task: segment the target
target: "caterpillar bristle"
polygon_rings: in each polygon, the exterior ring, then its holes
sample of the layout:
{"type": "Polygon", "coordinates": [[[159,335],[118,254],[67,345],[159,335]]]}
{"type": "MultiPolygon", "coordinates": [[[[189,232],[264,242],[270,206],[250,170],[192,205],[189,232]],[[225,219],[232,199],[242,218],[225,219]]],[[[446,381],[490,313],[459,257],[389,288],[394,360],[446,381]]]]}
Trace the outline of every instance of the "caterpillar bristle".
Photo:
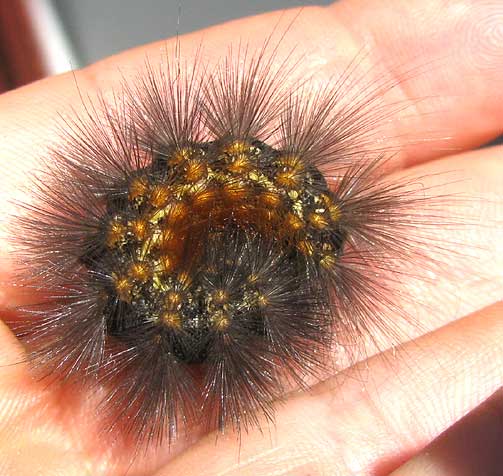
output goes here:
{"type": "Polygon", "coordinates": [[[24,213],[15,218],[17,255],[21,263],[20,280],[44,296],[11,326],[25,344],[35,368],[55,380],[74,381],[100,390],[99,415],[103,432],[113,440],[118,433],[141,449],[172,441],[195,425],[209,429],[244,431],[274,419],[274,407],[291,385],[304,388],[331,369],[331,351],[336,344],[371,336],[376,328],[391,335],[398,327],[387,314],[396,312],[407,319],[396,300],[401,265],[424,252],[420,233],[414,242],[408,235],[429,222],[415,207],[425,203],[421,188],[410,181],[386,181],[381,170],[387,154],[369,145],[376,122],[387,119],[398,106],[371,111],[390,82],[345,92],[356,66],[352,64],[340,80],[320,88],[304,79],[294,80],[295,67],[286,59],[278,64],[275,54],[267,54],[267,45],[254,56],[245,47],[229,54],[214,69],[203,65],[200,51],[192,65],[177,56],[159,68],[147,64],[145,71],[110,100],[101,99],[98,106],[86,104],[84,116],[66,119],[62,139],[53,146],[40,174],[34,174],[33,202],[24,206],[24,213]]]}

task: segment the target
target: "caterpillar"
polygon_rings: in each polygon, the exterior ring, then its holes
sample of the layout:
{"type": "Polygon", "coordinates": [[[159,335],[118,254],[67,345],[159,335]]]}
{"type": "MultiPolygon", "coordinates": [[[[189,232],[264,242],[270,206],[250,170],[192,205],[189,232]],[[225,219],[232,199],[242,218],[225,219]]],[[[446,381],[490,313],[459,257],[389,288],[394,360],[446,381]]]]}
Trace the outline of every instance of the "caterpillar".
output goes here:
{"type": "MultiPolygon", "coordinates": [[[[302,388],[334,371],[333,350],[340,345],[355,360],[364,339],[379,341],[379,333],[392,337],[400,333],[400,321],[417,324],[401,303],[406,295],[400,280],[418,260],[423,271],[439,265],[430,255],[436,244],[428,237],[431,228],[437,226],[446,197],[432,198],[417,176],[399,181],[386,177],[388,160],[395,150],[380,148],[374,129],[405,107],[402,103],[382,108],[379,100],[398,83],[387,79],[367,85],[356,77],[359,58],[339,77],[321,84],[314,78],[296,78],[290,57],[280,62],[268,40],[256,54],[242,45],[226,54],[214,69],[204,64],[202,51],[190,61],[182,58],[178,46],[159,67],[148,64],[133,81],[125,80],[121,91],[67,120],[41,171],[32,173],[32,199],[13,220],[20,283],[39,297],[10,325],[27,350],[29,360],[41,378],[96,389],[96,407],[104,437],[131,441],[138,451],[171,442],[196,427],[241,432],[274,420],[275,408],[289,388],[302,388]]],[[[421,280],[421,270],[412,276],[421,280]]]]}

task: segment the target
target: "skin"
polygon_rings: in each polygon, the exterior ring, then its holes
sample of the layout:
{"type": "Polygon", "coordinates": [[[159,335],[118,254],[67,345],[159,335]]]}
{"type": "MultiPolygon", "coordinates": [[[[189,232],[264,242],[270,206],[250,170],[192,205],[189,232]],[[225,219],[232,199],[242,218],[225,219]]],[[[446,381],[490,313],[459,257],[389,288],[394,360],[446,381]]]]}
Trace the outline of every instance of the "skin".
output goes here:
{"type": "MultiPolygon", "coordinates": [[[[426,305],[414,310],[421,325],[403,334],[403,342],[379,353],[369,346],[366,358],[314,387],[310,393],[293,391],[278,408],[275,426],[243,434],[239,442],[234,434],[221,435],[215,444],[215,434],[199,434],[153,451],[129,468],[130,450],[108,452],[88,416],[90,409],[78,393],[34,382],[25,364],[9,365],[23,359],[23,350],[8,328],[0,322],[0,472],[7,476],[42,475],[123,475],[185,475],[224,476],[241,475],[344,475],[445,476],[498,475],[503,473],[500,449],[503,443],[501,383],[503,375],[503,146],[473,150],[503,133],[503,4],[499,1],[345,0],[326,8],[306,7],[290,25],[297,12],[292,9],[280,22],[288,27],[288,39],[278,48],[278,58],[288,55],[291,40],[302,46],[293,55],[305,54],[300,73],[326,78],[339,74],[364,45],[369,48],[364,60],[370,67],[379,65],[393,75],[397,64],[432,64],[431,68],[393,88],[384,101],[411,101],[412,106],[385,124],[386,145],[401,148],[392,158],[390,174],[428,176],[427,184],[438,184],[439,193],[470,193],[471,205],[453,204],[447,210],[448,216],[463,216],[467,224],[460,229],[441,229],[436,238],[458,244],[459,252],[449,259],[460,272],[441,275],[413,292],[426,305]],[[447,183],[438,174],[455,171],[455,179],[447,183]],[[463,250],[470,250],[470,264],[463,250]]],[[[2,220],[15,211],[12,199],[27,200],[26,174],[38,167],[60,113],[72,106],[78,113],[82,108],[81,95],[107,94],[145,65],[145,58],[156,65],[173,39],[127,51],[76,72],[46,79],[0,96],[0,137],[3,165],[0,180],[2,220]]],[[[274,13],[235,21],[181,38],[184,53],[191,56],[203,41],[210,62],[239,38],[246,38],[251,48],[260,47],[265,37],[278,28],[279,13],[274,13]]],[[[0,293],[3,308],[23,303],[14,286],[6,286],[0,293]]],[[[2,227],[2,281],[8,278],[12,263],[2,227]]]]}

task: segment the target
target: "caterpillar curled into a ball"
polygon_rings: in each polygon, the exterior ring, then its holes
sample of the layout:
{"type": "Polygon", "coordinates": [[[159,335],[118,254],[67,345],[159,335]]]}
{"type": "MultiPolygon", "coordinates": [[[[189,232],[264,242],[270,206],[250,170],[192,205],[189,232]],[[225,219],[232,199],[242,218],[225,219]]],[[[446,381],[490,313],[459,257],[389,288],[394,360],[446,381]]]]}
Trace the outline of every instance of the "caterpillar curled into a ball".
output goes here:
{"type": "Polygon", "coordinates": [[[436,204],[413,179],[398,181],[386,178],[384,165],[388,155],[372,142],[374,129],[404,106],[400,104],[383,109],[378,101],[397,81],[364,86],[354,79],[355,65],[333,81],[292,80],[295,67],[279,62],[268,44],[255,55],[243,47],[226,55],[216,68],[204,67],[201,52],[192,64],[174,53],[159,67],[149,65],[133,80],[127,80],[121,92],[69,120],[40,171],[33,174],[33,199],[13,221],[16,228],[16,255],[20,263],[20,282],[41,297],[12,326],[26,348],[31,362],[43,378],[98,388],[97,412],[105,434],[127,438],[140,448],[172,441],[195,426],[210,429],[243,431],[274,419],[275,407],[289,388],[304,388],[333,370],[333,348],[340,346],[357,355],[360,341],[374,338],[374,331],[390,335],[398,331],[399,321],[414,319],[398,303],[402,273],[418,262],[427,268],[428,227],[437,226],[436,204]]]}

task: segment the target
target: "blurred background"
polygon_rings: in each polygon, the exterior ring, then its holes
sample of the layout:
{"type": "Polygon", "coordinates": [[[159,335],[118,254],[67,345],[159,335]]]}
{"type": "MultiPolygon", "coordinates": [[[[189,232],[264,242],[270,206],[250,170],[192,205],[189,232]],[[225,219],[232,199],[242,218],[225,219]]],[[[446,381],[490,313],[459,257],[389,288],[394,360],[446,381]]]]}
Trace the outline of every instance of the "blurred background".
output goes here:
{"type": "Polygon", "coordinates": [[[47,75],[56,74],[83,66],[128,48],[199,29],[228,20],[269,11],[308,4],[329,5],[333,0],[126,0],[0,0],[0,91],[11,89],[47,75]]]}
{"type": "Polygon", "coordinates": [[[177,31],[182,34],[233,19],[269,11],[308,4],[329,5],[333,0],[316,1],[288,0],[120,0],[53,0],[55,9],[62,22],[79,60],[85,65],[100,58],[128,48],[175,35],[177,31]]]}

